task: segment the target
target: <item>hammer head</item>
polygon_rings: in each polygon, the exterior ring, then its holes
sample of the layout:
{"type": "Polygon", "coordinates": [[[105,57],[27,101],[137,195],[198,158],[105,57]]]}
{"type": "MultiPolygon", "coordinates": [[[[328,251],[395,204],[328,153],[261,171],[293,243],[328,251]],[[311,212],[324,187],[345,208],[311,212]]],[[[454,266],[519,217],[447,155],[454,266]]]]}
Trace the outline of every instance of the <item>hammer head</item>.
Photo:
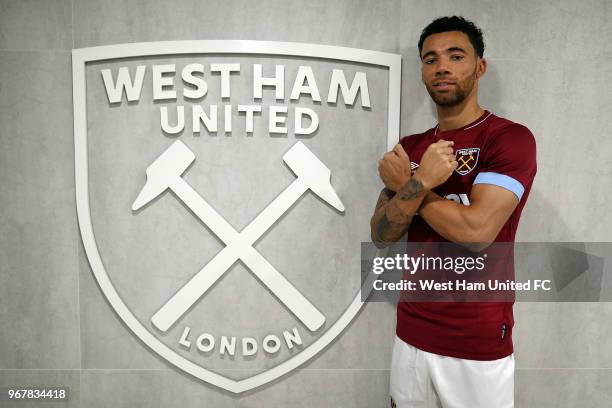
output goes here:
{"type": "Polygon", "coordinates": [[[146,170],[147,181],[132,206],[132,210],[136,211],[154,199],[172,185],[183,173],[195,159],[193,152],[183,143],[177,140],[158,157],[146,170]]]}
{"type": "Polygon", "coordinates": [[[283,159],[300,180],[305,183],[308,188],[321,198],[339,211],[343,212],[345,208],[342,202],[331,185],[331,171],[301,142],[297,142],[284,154],[283,159]]]}

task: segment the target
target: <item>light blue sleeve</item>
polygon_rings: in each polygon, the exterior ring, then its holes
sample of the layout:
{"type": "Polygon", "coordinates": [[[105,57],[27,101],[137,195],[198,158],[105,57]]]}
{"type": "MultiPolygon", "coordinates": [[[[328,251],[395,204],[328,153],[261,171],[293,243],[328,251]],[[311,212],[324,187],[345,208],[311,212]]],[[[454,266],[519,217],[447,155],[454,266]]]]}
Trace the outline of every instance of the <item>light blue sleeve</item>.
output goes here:
{"type": "Polygon", "coordinates": [[[520,182],[513,178],[509,176],[503,174],[491,172],[480,172],[477,176],[472,184],[490,184],[499,186],[508,190],[512,192],[517,196],[520,202],[525,190],[523,186],[520,182]]]}

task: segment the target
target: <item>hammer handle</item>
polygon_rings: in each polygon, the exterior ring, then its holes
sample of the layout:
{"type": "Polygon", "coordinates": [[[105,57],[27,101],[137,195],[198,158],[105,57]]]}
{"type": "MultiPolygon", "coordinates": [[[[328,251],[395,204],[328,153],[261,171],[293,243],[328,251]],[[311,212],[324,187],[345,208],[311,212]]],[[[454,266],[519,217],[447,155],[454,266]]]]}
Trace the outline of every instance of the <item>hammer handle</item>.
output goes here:
{"type": "Polygon", "coordinates": [[[222,241],[227,244],[236,240],[239,235],[232,225],[227,222],[198,192],[181,177],[177,177],[170,187],[170,188],[187,207],[222,241]]]}
{"type": "Polygon", "coordinates": [[[221,250],[210,262],[197,273],[154,314],[151,320],[154,325],[160,330],[165,332],[196,303],[199,298],[230,268],[237,258],[228,246],[221,250]]]}
{"type": "Polygon", "coordinates": [[[249,245],[253,245],[274,223],[290,209],[307,190],[307,187],[301,179],[297,178],[287,187],[242,230],[241,235],[249,245]]]}
{"type": "Polygon", "coordinates": [[[239,233],[186,182],[179,177],[170,187],[180,200],[224,242],[227,246],[196,274],[157,311],[152,318],[152,322],[159,330],[166,331],[198,301],[201,296],[230,268],[237,259],[242,259],[246,265],[295,316],[306,325],[309,330],[314,331],[321,327],[325,321],[325,316],[310,302],[277,270],[258,252],[252,247],[253,243],[290,208],[308,188],[297,178],[279,196],[250,223],[243,233],[239,233]],[[251,231],[249,237],[245,232],[251,231]]]}

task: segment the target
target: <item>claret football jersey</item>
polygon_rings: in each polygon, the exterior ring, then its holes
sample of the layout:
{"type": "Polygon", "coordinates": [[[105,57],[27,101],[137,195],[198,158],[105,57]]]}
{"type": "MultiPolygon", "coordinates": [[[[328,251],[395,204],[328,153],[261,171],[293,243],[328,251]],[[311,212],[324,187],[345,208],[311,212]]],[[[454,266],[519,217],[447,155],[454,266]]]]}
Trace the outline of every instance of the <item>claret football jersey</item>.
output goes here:
{"type": "MultiPolygon", "coordinates": [[[[483,115],[472,123],[457,129],[441,132],[437,126],[423,133],[404,137],[399,141],[410,158],[413,171],[418,168],[421,158],[429,145],[441,139],[453,141],[458,167],[447,181],[433,190],[438,195],[465,205],[470,205],[470,194],[474,184],[492,184],[508,190],[515,194],[520,202],[497,236],[494,242],[513,242],[522,210],[528,197],[536,171],[536,146],[534,137],[526,127],[485,111],[483,115]]],[[[495,360],[509,355],[513,352],[512,335],[513,320],[512,302],[399,302],[397,309],[397,335],[406,342],[420,349],[441,355],[476,360],[495,360]]],[[[417,214],[413,219],[408,231],[408,242],[442,242],[447,241],[438,234],[417,214]]]]}

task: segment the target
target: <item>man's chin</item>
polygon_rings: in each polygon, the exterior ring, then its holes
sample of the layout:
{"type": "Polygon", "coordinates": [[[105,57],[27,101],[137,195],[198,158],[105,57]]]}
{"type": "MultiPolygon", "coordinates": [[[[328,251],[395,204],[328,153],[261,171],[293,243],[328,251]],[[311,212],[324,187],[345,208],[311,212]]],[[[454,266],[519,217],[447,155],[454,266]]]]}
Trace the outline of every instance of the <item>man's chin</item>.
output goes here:
{"type": "Polygon", "coordinates": [[[447,97],[443,98],[437,97],[432,97],[433,101],[439,106],[444,107],[452,107],[458,105],[462,102],[463,99],[459,98],[447,97]]]}
{"type": "Polygon", "coordinates": [[[462,98],[454,92],[450,91],[444,91],[428,90],[431,98],[438,106],[449,107],[455,106],[462,102],[463,98],[462,98]]]}

